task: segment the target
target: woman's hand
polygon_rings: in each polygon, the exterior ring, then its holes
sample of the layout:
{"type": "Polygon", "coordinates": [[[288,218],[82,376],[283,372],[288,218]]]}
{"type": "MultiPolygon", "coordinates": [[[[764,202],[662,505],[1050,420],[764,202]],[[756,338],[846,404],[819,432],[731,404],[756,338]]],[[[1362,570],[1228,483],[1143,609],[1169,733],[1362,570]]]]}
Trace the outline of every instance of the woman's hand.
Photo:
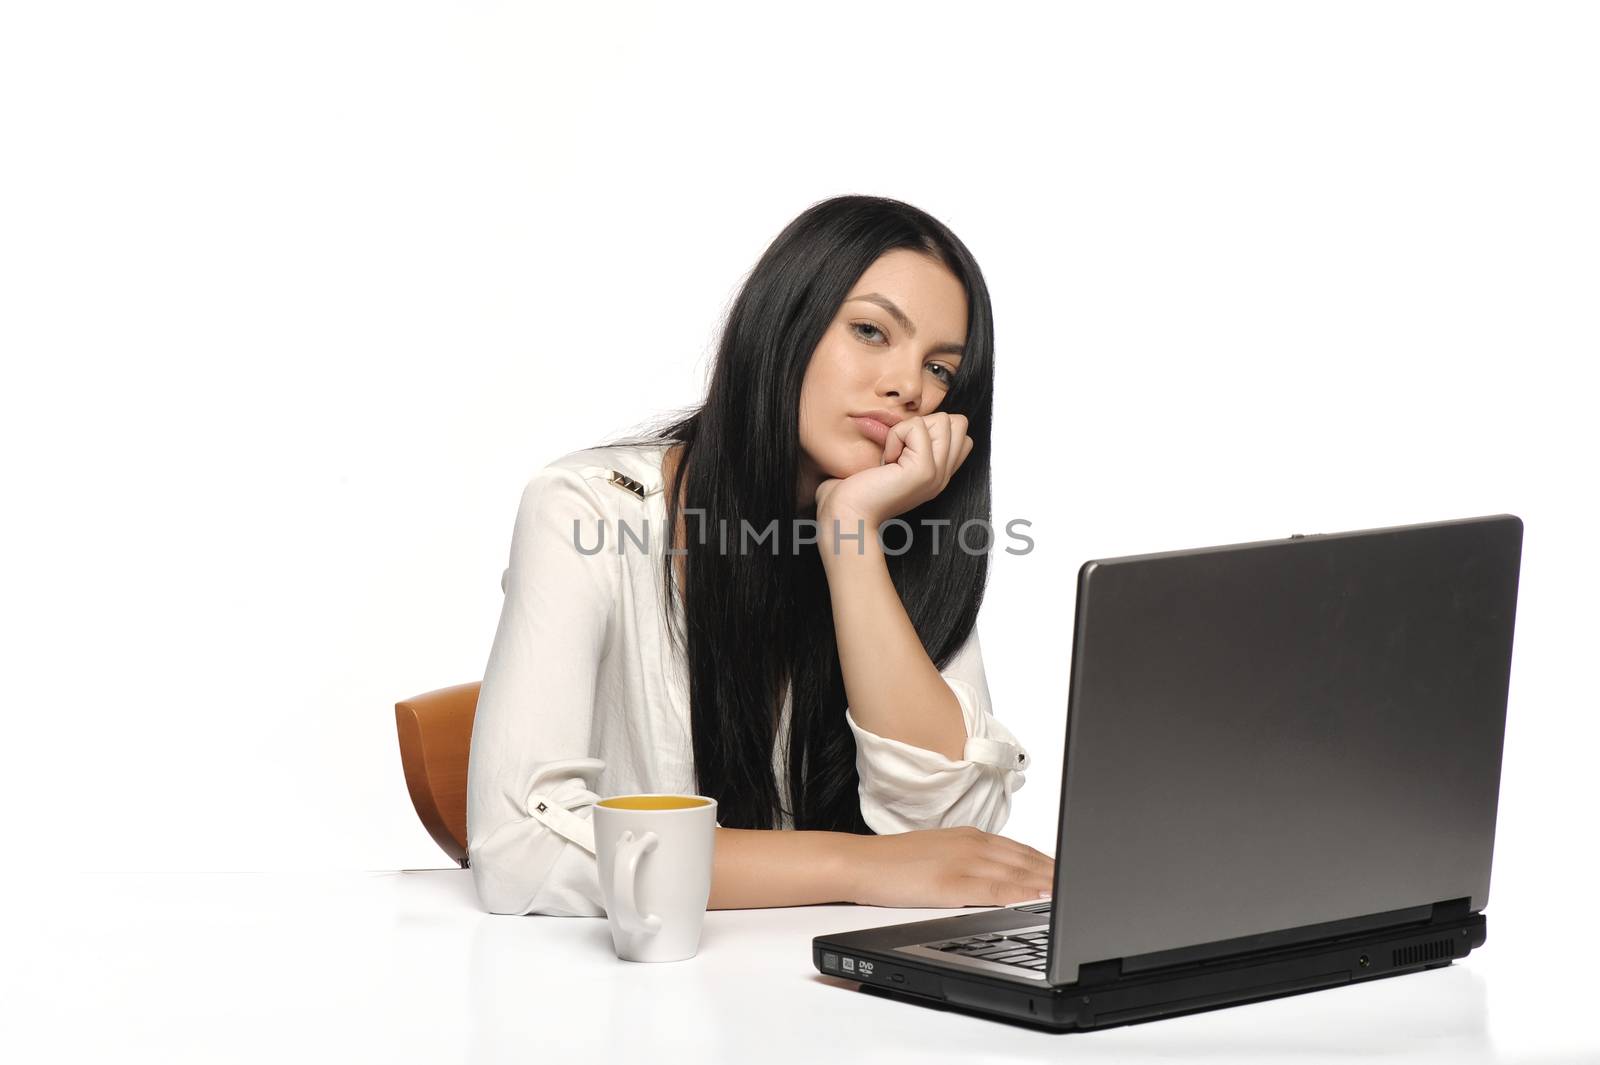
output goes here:
{"type": "Polygon", "coordinates": [[[1034,901],[1052,890],[1055,864],[1051,857],[1014,840],[967,826],[872,836],[852,835],[847,840],[851,900],[857,904],[893,907],[941,907],[1003,906],[1034,901]]]}
{"type": "Polygon", "coordinates": [[[968,420],[964,415],[936,412],[923,416],[910,416],[890,428],[879,465],[840,479],[826,479],[819,484],[815,494],[818,518],[826,532],[828,520],[839,516],[853,525],[856,518],[865,519],[869,530],[941,493],[974,446],[967,434],[968,420]]]}

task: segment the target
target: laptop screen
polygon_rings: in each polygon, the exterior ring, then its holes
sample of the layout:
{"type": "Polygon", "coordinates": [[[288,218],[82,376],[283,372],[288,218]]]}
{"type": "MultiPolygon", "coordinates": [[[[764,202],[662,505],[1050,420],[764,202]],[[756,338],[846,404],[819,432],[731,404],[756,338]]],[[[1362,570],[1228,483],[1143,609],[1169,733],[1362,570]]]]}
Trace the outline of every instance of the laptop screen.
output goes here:
{"type": "Polygon", "coordinates": [[[1095,561],[1080,570],[1051,945],[1050,981],[1072,983],[1081,965],[1467,898],[1475,912],[1487,903],[1522,538],[1520,518],[1498,516],[1095,561]]]}

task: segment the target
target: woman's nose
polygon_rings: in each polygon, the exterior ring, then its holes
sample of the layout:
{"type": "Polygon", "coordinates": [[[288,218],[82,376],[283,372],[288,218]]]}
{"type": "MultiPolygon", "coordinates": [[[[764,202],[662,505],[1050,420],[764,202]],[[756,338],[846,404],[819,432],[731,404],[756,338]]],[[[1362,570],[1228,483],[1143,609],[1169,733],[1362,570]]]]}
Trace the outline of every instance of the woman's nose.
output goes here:
{"type": "Polygon", "coordinates": [[[913,410],[920,399],[920,378],[917,373],[908,374],[903,369],[885,374],[879,385],[879,394],[897,405],[910,404],[913,410]]]}

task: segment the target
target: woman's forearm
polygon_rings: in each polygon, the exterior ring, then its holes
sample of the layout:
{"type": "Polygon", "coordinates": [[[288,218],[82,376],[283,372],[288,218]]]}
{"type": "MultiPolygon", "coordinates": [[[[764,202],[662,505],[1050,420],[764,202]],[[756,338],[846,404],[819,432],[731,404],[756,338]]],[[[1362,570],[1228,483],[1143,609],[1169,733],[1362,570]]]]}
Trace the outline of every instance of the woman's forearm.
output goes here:
{"type": "Polygon", "coordinates": [[[838,653],[848,706],[858,725],[868,731],[958,760],[964,757],[967,729],[959,701],[928,655],[892,581],[877,531],[878,525],[858,516],[819,510],[819,546],[829,587],[838,653]],[[836,525],[841,539],[834,543],[836,525]],[[843,541],[844,534],[860,538],[843,541]]]}
{"type": "Polygon", "coordinates": [[[845,832],[718,828],[715,835],[712,885],[707,909],[779,907],[856,901],[849,854],[862,838],[845,832]]]}

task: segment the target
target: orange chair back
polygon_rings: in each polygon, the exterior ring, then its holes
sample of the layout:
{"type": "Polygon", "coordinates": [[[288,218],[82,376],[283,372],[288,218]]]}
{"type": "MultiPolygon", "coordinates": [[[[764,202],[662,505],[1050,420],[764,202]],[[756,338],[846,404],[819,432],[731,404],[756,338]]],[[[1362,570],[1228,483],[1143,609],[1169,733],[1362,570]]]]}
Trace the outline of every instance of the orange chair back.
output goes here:
{"type": "Polygon", "coordinates": [[[435,842],[463,868],[468,866],[466,824],[467,767],[473,721],[481,682],[469,682],[416,696],[396,703],[396,718],[400,751],[406,784],[417,815],[435,842]]]}

